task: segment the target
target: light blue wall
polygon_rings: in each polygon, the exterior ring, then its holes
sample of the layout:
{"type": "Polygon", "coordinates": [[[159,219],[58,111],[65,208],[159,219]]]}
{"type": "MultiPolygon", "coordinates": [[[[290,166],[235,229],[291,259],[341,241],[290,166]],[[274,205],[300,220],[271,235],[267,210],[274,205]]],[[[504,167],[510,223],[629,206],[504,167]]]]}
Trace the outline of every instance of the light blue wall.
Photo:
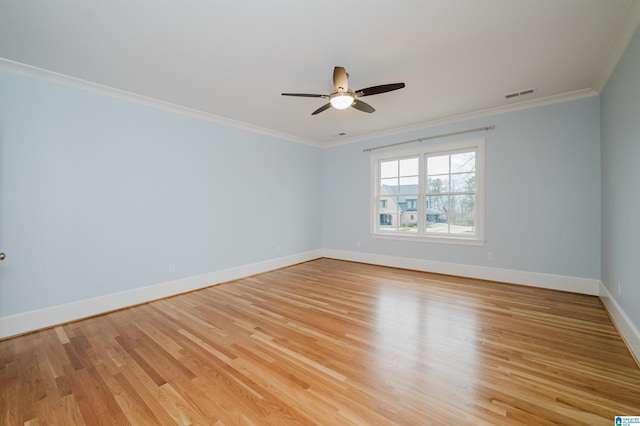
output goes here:
{"type": "Polygon", "coordinates": [[[640,280],[638,272],[640,255],[640,30],[635,35],[601,95],[601,105],[602,189],[602,281],[636,327],[640,330],[640,280]],[[622,287],[622,293],[618,296],[618,282],[622,287]]]}
{"type": "Polygon", "coordinates": [[[392,137],[379,138],[365,142],[332,147],[324,151],[324,244],[325,248],[507,269],[596,279],[600,278],[600,159],[599,97],[589,98],[497,115],[392,137]],[[422,142],[426,144],[484,136],[486,161],[486,245],[481,247],[374,239],[370,235],[370,154],[361,152],[364,148],[483,126],[496,124],[494,131],[422,142]],[[495,260],[487,261],[487,251],[493,251],[495,260]]]}
{"type": "Polygon", "coordinates": [[[0,71],[0,249],[8,254],[0,269],[0,317],[145,286],[321,248],[322,238],[321,218],[322,156],[320,149],[39,80],[0,71]],[[169,264],[176,264],[176,273],[169,274],[169,264]]]}
{"type": "MultiPolygon", "coordinates": [[[[2,71],[0,75],[0,248],[9,256],[0,269],[0,316],[5,316],[322,248],[597,279],[601,278],[600,141],[600,103],[596,97],[507,113],[369,141],[320,149],[2,71]],[[495,124],[496,130],[468,137],[486,136],[486,246],[480,247],[381,240],[370,237],[370,154],[361,152],[363,148],[480,126],[495,124]],[[176,274],[168,273],[168,264],[176,264],[176,274]],[[495,260],[488,262],[486,252],[493,251],[495,260]]],[[[605,206],[603,229],[606,238],[608,213],[605,206]]],[[[637,145],[621,154],[630,163],[631,152],[637,145]]],[[[639,178],[633,167],[623,167],[628,172],[639,178]]],[[[620,244],[609,244],[609,250],[620,250],[620,244]]],[[[431,141],[458,140],[466,136],[431,141]]]]}

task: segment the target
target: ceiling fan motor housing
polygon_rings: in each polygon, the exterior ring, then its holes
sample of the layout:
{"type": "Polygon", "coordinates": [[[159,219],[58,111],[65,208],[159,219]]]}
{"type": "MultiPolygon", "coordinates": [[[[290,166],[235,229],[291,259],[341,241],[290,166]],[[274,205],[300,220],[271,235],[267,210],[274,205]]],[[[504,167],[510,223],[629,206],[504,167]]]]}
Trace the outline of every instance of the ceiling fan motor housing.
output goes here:
{"type": "Polygon", "coordinates": [[[334,90],[329,95],[300,93],[282,93],[283,96],[312,97],[329,99],[329,103],[322,106],[311,114],[315,115],[331,107],[341,110],[351,107],[370,114],[376,110],[370,105],[358,99],[360,97],[374,95],[388,92],[400,89],[405,87],[405,83],[397,83],[374,86],[355,91],[348,89],[348,79],[349,75],[343,67],[335,67],[333,76],[334,90]]]}

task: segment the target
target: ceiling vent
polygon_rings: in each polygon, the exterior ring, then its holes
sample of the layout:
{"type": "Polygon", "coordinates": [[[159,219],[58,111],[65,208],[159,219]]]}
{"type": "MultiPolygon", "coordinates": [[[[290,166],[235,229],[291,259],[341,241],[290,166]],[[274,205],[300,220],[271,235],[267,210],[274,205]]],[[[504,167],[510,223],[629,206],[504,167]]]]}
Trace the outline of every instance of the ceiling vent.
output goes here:
{"type": "Polygon", "coordinates": [[[535,89],[531,88],[533,89],[529,89],[518,92],[511,93],[506,95],[505,96],[506,99],[509,99],[521,96],[532,94],[535,92],[535,89]]]}

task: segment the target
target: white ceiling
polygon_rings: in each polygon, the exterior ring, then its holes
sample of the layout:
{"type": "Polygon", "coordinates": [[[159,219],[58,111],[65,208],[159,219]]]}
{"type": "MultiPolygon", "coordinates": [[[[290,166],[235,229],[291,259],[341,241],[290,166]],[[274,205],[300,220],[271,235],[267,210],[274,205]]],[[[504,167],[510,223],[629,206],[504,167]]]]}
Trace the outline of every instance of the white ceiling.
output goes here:
{"type": "Polygon", "coordinates": [[[230,0],[207,1],[183,0],[0,0],[0,58],[69,76],[198,111],[303,142],[325,145],[421,126],[453,117],[537,99],[601,89],[638,24],[639,0],[456,0],[374,1],[230,0]],[[314,117],[309,114],[325,103],[324,99],[283,97],[280,92],[329,93],[332,89],[332,72],[335,65],[344,66],[350,74],[350,88],[357,89],[380,84],[406,82],[405,89],[363,98],[378,110],[371,115],[352,109],[341,111],[330,109],[314,117]],[[507,101],[505,94],[535,87],[535,94],[507,101]]]}

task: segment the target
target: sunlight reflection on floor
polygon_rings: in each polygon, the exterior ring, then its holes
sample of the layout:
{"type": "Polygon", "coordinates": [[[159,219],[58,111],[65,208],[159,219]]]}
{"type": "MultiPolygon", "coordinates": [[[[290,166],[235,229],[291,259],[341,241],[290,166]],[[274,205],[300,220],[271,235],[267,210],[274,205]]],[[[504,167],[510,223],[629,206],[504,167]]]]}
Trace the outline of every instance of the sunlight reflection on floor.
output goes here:
{"type": "Polygon", "coordinates": [[[467,392],[474,391],[467,385],[473,382],[477,363],[477,338],[476,309],[471,305],[452,304],[448,298],[441,297],[436,294],[420,294],[403,285],[384,285],[380,287],[375,321],[377,329],[376,353],[377,361],[382,369],[381,376],[411,379],[410,386],[429,387],[441,386],[443,380],[467,392]],[[432,365],[451,363],[453,370],[461,373],[453,376],[449,372],[447,377],[441,377],[441,371],[433,371],[432,365]]]}

